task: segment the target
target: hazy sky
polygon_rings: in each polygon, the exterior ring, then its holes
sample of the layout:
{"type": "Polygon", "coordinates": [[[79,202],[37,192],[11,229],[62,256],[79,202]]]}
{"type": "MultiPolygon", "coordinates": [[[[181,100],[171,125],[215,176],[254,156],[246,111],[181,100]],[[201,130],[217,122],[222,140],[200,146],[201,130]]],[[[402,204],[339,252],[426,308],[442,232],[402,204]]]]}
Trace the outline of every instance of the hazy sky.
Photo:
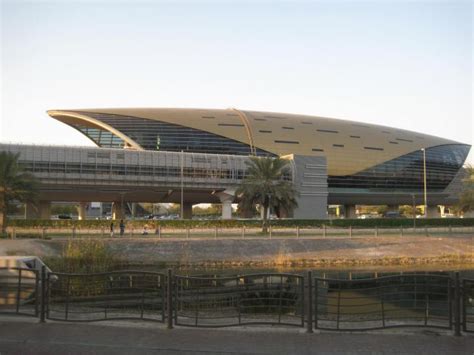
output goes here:
{"type": "MultiPolygon", "coordinates": [[[[215,2],[61,1],[4,1],[1,10],[2,102],[0,136],[1,142],[43,143],[77,145],[93,145],[90,141],[73,129],[50,118],[45,111],[51,109],[110,107],[170,107],[235,108],[328,116],[385,125],[427,133],[471,144],[473,140],[472,93],[473,6],[470,1],[423,2],[403,1],[238,2],[234,1],[215,2]]],[[[469,160],[474,162],[472,151],[469,160]]]]}

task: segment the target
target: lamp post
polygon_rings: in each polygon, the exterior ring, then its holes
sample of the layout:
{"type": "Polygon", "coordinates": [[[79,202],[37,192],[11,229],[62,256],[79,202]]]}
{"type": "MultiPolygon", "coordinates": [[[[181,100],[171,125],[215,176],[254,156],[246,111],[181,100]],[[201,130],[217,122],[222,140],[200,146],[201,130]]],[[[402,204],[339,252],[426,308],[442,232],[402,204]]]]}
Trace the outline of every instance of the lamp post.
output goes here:
{"type": "Polygon", "coordinates": [[[184,218],[184,152],[185,151],[181,150],[180,160],[181,164],[181,185],[180,208],[180,219],[183,220],[184,218]]]}
{"type": "Polygon", "coordinates": [[[426,152],[425,148],[421,148],[421,150],[423,153],[423,171],[424,189],[424,218],[427,218],[427,188],[426,169],[426,152]]]}

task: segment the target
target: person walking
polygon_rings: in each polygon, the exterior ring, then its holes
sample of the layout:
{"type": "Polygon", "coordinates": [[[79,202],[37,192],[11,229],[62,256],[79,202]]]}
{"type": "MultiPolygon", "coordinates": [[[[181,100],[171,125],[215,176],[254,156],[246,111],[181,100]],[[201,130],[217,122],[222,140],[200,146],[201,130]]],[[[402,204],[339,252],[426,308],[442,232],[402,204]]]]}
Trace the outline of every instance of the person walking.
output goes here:
{"type": "Polygon", "coordinates": [[[110,225],[110,236],[113,237],[114,235],[114,222],[112,221],[110,225]]]}
{"type": "Polygon", "coordinates": [[[120,230],[120,236],[123,236],[125,231],[125,225],[123,219],[121,219],[120,222],[119,226],[120,230]]]}

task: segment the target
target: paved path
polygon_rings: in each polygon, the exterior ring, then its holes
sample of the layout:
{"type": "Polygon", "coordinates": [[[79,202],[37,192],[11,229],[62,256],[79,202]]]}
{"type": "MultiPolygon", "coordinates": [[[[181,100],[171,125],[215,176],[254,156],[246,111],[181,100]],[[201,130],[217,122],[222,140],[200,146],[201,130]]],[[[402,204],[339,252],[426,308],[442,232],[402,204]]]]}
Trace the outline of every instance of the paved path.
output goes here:
{"type": "Polygon", "coordinates": [[[358,334],[338,333],[307,334],[301,329],[257,327],[216,329],[180,329],[166,330],[162,324],[146,323],[135,323],[118,322],[113,325],[105,325],[96,323],[80,324],[49,323],[40,324],[35,321],[6,321],[0,319],[0,354],[157,354],[288,354],[313,354],[317,353],[362,354],[473,354],[474,348],[474,336],[457,337],[419,330],[414,334],[387,331],[383,332],[358,334]]]}

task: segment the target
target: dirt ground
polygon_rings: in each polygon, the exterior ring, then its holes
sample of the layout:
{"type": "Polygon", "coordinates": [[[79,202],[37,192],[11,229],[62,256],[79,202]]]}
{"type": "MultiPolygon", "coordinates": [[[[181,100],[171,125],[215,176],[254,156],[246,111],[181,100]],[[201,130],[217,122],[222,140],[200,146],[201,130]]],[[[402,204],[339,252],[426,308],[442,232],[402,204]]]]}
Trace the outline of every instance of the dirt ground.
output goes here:
{"type": "MultiPolygon", "coordinates": [[[[184,264],[272,265],[362,265],[395,264],[466,263],[474,264],[474,236],[429,237],[423,236],[406,236],[372,237],[343,237],[329,237],[265,239],[261,238],[245,239],[236,238],[214,239],[205,238],[187,239],[161,239],[148,237],[144,238],[104,238],[103,240],[114,253],[131,263],[153,263],[160,262],[184,264]]],[[[33,255],[41,257],[48,256],[60,256],[63,248],[69,239],[58,238],[51,240],[30,239],[0,240],[0,255],[33,255]]]]}

